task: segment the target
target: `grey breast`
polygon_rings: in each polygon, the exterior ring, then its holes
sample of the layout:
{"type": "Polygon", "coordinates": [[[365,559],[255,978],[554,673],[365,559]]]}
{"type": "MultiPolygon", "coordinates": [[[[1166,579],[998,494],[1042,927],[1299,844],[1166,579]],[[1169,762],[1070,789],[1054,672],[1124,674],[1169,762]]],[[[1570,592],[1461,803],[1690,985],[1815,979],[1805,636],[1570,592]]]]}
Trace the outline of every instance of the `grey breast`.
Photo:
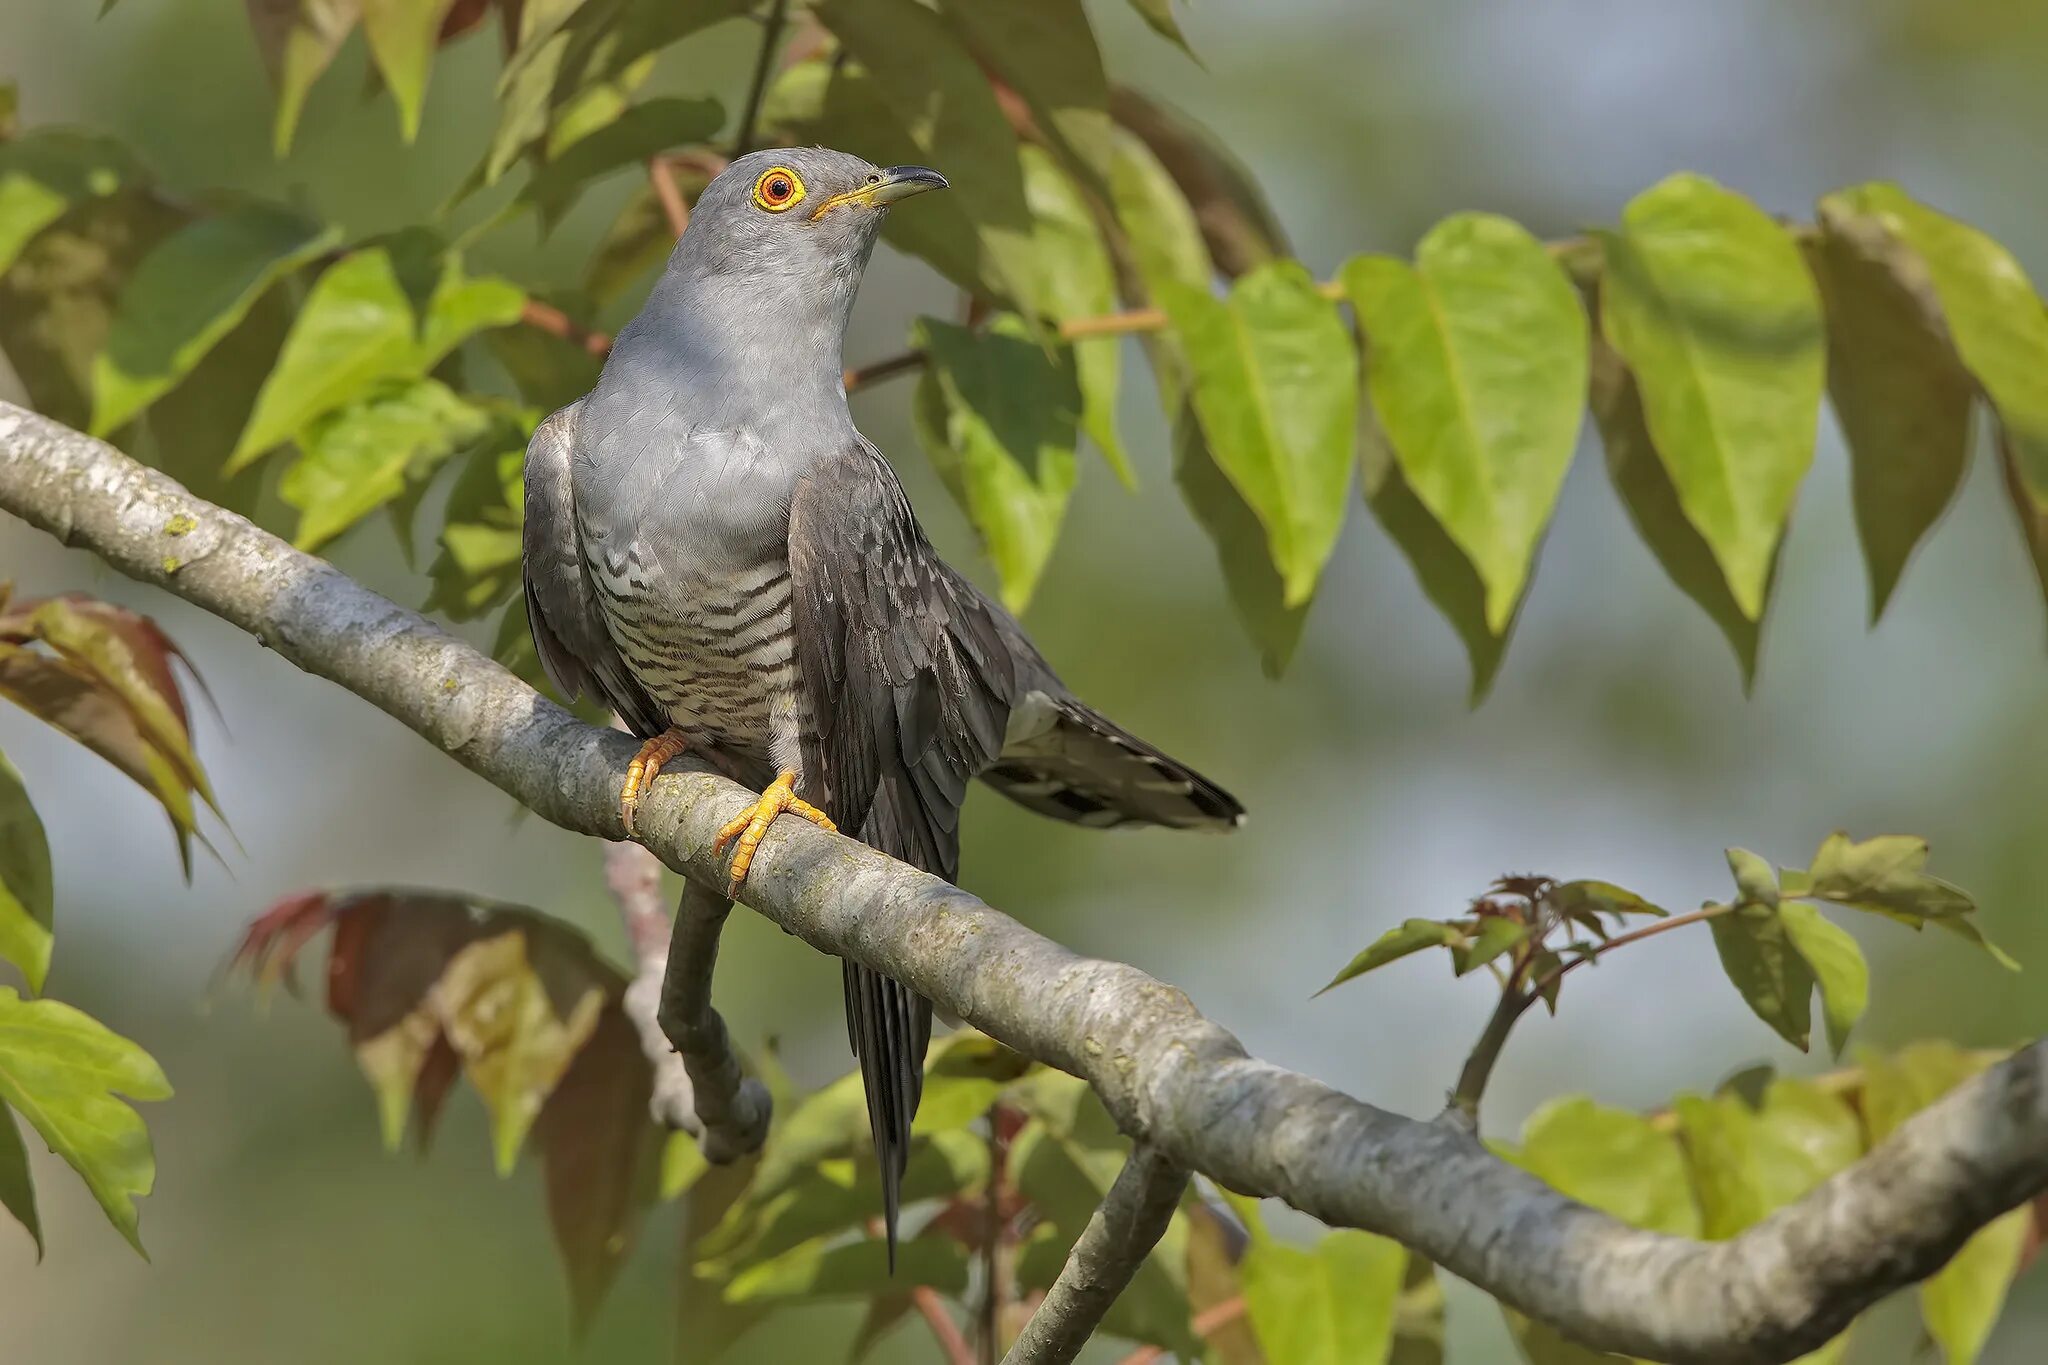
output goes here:
{"type": "Polygon", "coordinates": [[[786,497],[781,472],[742,432],[679,429],[672,413],[649,420],[595,432],[576,469],[578,531],[585,561],[611,636],[627,668],[679,728],[759,757],[794,744],[797,693],[786,535],[786,497]]]}

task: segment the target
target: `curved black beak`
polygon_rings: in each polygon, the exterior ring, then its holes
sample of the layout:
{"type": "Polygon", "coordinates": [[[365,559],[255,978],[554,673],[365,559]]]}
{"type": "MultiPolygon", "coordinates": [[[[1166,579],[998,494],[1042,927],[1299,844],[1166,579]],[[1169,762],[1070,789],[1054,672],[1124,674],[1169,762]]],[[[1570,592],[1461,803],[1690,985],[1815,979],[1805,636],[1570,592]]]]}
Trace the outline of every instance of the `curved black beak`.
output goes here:
{"type": "Polygon", "coordinates": [[[882,173],[882,181],[872,189],[872,203],[887,205],[924,192],[949,188],[949,183],[939,172],[925,167],[913,165],[899,165],[886,168],[882,173]]]}

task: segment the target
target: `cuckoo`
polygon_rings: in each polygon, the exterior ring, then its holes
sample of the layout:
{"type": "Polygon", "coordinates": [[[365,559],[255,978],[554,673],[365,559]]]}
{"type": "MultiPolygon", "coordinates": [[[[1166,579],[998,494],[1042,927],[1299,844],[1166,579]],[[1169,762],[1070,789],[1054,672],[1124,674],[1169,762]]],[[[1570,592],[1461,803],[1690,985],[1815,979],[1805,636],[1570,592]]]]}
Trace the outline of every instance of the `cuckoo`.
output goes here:
{"type": "MultiPolygon", "coordinates": [[[[862,275],[889,206],[947,183],[922,166],[876,167],[850,154],[811,148],[758,151],[738,158],[706,187],[643,310],[620,331],[593,391],[540,424],[526,453],[524,583],[531,632],[547,674],[564,694],[600,699],[644,742],[620,794],[625,824],[661,765],[689,745],[718,756],[762,792],[757,803],[718,833],[717,851],[732,845],[729,894],[739,895],[761,836],[786,811],[952,881],[957,875],[960,809],[975,777],[1038,813],[1084,825],[1227,829],[1242,820],[1242,807],[1217,786],[1085,706],[1063,685],[1011,615],[936,555],[887,460],[853,425],[842,379],[842,340],[862,275]]],[[[931,1026],[931,1004],[882,973],[843,963],[846,1023],[864,1080],[892,1254],[900,1189],[931,1026]]]]}

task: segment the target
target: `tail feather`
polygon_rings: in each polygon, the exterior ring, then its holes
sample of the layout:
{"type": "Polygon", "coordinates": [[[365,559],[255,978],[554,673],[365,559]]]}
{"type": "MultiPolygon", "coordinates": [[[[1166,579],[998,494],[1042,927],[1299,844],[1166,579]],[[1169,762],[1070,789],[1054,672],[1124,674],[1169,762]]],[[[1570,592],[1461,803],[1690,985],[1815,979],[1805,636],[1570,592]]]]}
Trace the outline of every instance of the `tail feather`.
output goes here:
{"type": "Polygon", "coordinates": [[[1001,760],[981,773],[984,782],[1036,813],[1090,827],[1107,828],[1133,824],[1195,829],[1229,829],[1243,822],[1245,810],[1231,795],[1200,774],[1072,698],[1034,693],[1015,709],[1001,760]]]}
{"type": "Polygon", "coordinates": [[[894,1271],[902,1178],[907,1167],[911,1126],[921,1097],[923,1061],[928,1045],[932,1021],[931,1003],[886,976],[849,961],[843,961],[843,984],[849,1039],[863,1077],[872,1136],[880,1167],[890,1270],[894,1271]]]}

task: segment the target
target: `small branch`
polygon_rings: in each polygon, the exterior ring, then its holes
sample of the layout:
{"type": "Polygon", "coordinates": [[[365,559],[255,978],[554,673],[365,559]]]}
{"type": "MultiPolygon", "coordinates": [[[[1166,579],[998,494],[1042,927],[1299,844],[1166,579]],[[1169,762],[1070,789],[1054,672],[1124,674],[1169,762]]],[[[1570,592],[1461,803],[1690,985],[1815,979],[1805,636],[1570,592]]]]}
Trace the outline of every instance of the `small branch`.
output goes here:
{"type": "Polygon", "coordinates": [[[1736,904],[1709,904],[1700,909],[1670,917],[1609,939],[1593,951],[1564,962],[1549,972],[1530,989],[1531,998],[1538,997],[1577,967],[1600,960],[1615,949],[1684,927],[1709,920],[1734,911],[1736,904]]]}
{"type": "Polygon", "coordinates": [[[1728,913],[1733,905],[1709,905],[1699,910],[1667,918],[1610,939],[1589,952],[1560,963],[1532,985],[1523,987],[1535,956],[1533,943],[1518,953],[1513,971],[1503,985],[1500,1000],[1462,1069],[1443,1117],[1473,1133],[1477,1128],[1479,1104],[1491,1074],[1517,1021],[1574,968],[1597,960],[1615,949],[1728,913]]]}
{"type": "Polygon", "coordinates": [[[702,1127],[696,1115],[694,1088],[687,1067],[664,1032],[658,1016],[671,933],[670,918],[661,893],[661,865],[651,852],[634,842],[613,842],[605,844],[604,863],[606,884],[617,905],[637,966],[623,1000],[623,1009],[636,1028],[654,1076],[649,1108],[658,1123],[702,1137],[702,1127]]]}
{"type": "Polygon", "coordinates": [[[950,1365],[976,1365],[973,1349],[948,1312],[940,1295],[929,1286],[920,1285],[911,1290],[913,1304],[926,1321],[950,1365]]]}
{"type": "MultiPolygon", "coordinates": [[[[1222,1328],[1242,1318],[1247,1311],[1246,1301],[1241,1294],[1213,1305],[1194,1316],[1189,1324],[1195,1335],[1205,1339],[1222,1328]]],[[[1149,1365],[1165,1356],[1164,1350],[1156,1345],[1148,1345],[1139,1348],[1123,1358],[1116,1365],[1149,1365]]]]}
{"type": "Polygon", "coordinates": [[[689,218],[689,208],[678,185],[669,161],[662,156],[657,155],[648,159],[647,167],[650,183],[662,208],[672,233],[678,240],[683,234],[689,218]]]}
{"type": "Polygon", "coordinates": [[[1005,1365],[1065,1365],[1074,1360],[1165,1230],[1188,1182],[1187,1170],[1145,1142],[1136,1144],[1115,1182],[1075,1244],[1050,1290],[1003,1361],[1005,1365]]]}
{"type": "Polygon", "coordinates": [[[865,366],[847,369],[842,380],[845,390],[850,393],[858,389],[897,375],[921,369],[927,361],[926,353],[920,349],[914,349],[865,366]]]}
{"type": "Polygon", "coordinates": [[[695,882],[687,883],[676,912],[658,1009],[659,1027],[679,1052],[693,1089],[700,1144],[707,1160],[723,1165],[759,1149],[767,1134],[772,1106],[767,1090],[758,1079],[744,1076],[721,1017],[711,1005],[710,994],[720,934],[732,904],[726,897],[695,882]]]}
{"type": "Polygon", "coordinates": [[[982,1365],[995,1365],[1002,1350],[1001,1337],[1007,1275],[1003,1254],[1004,1208],[1007,1150],[999,1109],[993,1106],[988,1115],[987,1149],[989,1160],[989,1176],[984,1194],[982,1256],[984,1290],[978,1343],[982,1365]]]}
{"type": "Polygon", "coordinates": [[[735,158],[752,150],[759,115],[787,12],[788,0],[771,0],[742,117],[735,138],[733,154],[735,158]]]}
{"type": "Polygon", "coordinates": [[[520,319],[522,323],[569,341],[592,355],[601,356],[607,354],[612,344],[611,337],[602,332],[587,329],[574,322],[560,310],[536,300],[528,299],[523,306],[520,319]]]}

